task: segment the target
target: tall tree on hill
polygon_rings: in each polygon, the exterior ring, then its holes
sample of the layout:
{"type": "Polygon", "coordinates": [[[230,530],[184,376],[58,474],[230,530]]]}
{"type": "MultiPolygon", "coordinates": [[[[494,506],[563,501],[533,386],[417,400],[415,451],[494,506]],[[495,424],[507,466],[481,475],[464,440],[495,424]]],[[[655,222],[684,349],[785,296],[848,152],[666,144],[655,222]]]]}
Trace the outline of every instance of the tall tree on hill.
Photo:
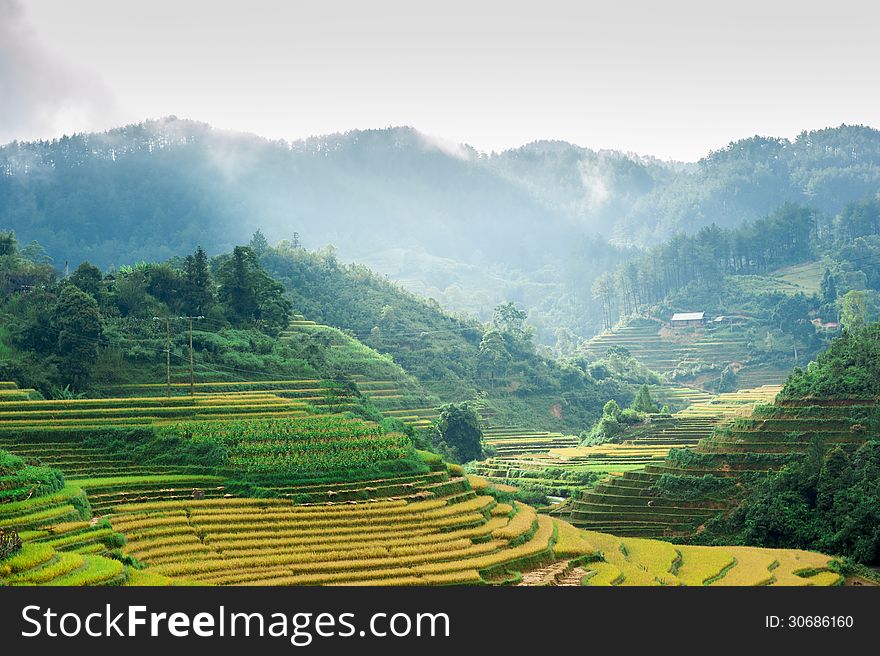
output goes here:
{"type": "Polygon", "coordinates": [[[868,313],[867,296],[864,291],[850,290],[843,298],[843,303],[841,313],[841,322],[844,328],[848,331],[855,331],[866,326],[868,319],[868,313]]]}
{"type": "Polygon", "coordinates": [[[483,373],[488,374],[490,381],[491,388],[494,389],[496,377],[503,376],[506,372],[506,367],[510,360],[510,355],[506,347],[504,339],[499,331],[494,329],[486,330],[479,345],[479,365],[483,373]]]}
{"type": "Polygon", "coordinates": [[[216,275],[219,285],[218,298],[226,309],[228,319],[235,325],[243,325],[252,324],[270,334],[276,334],[286,327],[289,321],[292,307],[290,301],[286,298],[284,286],[272,278],[262,267],[256,255],[249,247],[238,246],[233,249],[232,256],[223,260],[218,266],[216,275]]]}
{"type": "Polygon", "coordinates": [[[482,458],[483,454],[482,443],[482,431],[479,424],[479,417],[476,411],[467,403],[456,404],[452,403],[441,407],[439,419],[436,429],[441,449],[447,450],[452,457],[456,458],[462,463],[482,458]]]}
{"type": "Polygon", "coordinates": [[[647,413],[656,413],[658,409],[651,396],[650,391],[647,385],[642,385],[630,407],[638,412],[647,413]]]}
{"type": "Polygon", "coordinates": [[[226,308],[228,316],[233,323],[243,324],[253,320],[258,307],[258,302],[255,285],[253,283],[251,272],[257,266],[256,257],[252,250],[248,247],[236,246],[233,251],[231,259],[224,263],[218,271],[218,279],[220,283],[219,298],[226,308]]]}
{"type": "Polygon", "coordinates": [[[98,353],[98,342],[102,333],[101,319],[97,303],[94,298],[72,285],[65,285],[54,308],[52,316],[52,328],[57,334],[56,353],[60,359],[59,370],[67,383],[74,390],[81,390],[87,387],[98,353]]]}
{"type": "Polygon", "coordinates": [[[520,310],[513,302],[508,302],[497,305],[493,314],[492,325],[502,336],[507,345],[508,353],[519,355],[526,355],[534,353],[533,330],[524,323],[528,315],[524,310],[520,310]]]}
{"type": "Polygon", "coordinates": [[[14,231],[10,230],[11,231],[0,231],[0,257],[18,256],[19,252],[18,243],[14,231]]]}
{"type": "Polygon", "coordinates": [[[87,262],[82,262],[70,277],[70,282],[84,292],[97,299],[100,293],[102,284],[102,275],[99,268],[87,262]]]}
{"type": "Polygon", "coordinates": [[[262,231],[258,229],[253,235],[248,247],[254,252],[257,257],[260,257],[270,249],[270,245],[262,231]]]}
{"type": "Polygon", "coordinates": [[[206,315],[215,302],[215,294],[209,268],[208,257],[200,245],[193,255],[188,255],[184,262],[184,275],[186,280],[185,299],[185,308],[188,313],[194,315],[206,315]]]}

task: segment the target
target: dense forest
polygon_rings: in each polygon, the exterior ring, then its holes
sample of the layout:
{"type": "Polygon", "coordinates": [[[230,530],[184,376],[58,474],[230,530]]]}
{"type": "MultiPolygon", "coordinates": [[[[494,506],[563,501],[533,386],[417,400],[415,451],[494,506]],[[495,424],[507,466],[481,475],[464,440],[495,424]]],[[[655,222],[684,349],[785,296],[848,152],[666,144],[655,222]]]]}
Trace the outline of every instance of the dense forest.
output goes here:
{"type": "MultiPolygon", "coordinates": [[[[653,244],[712,225],[732,230],[749,221],[756,230],[786,202],[808,207],[819,217],[837,217],[849,203],[875,194],[880,178],[880,133],[867,127],[849,126],[804,133],[794,140],[757,138],[740,141],[693,164],[672,163],[613,152],[597,152],[560,142],[539,142],[501,153],[483,154],[465,146],[449,147],[408,128],[349,132],[291,143],[214,130],[204,124],[170,118],[93,134],[82,134],[47,142],[13,142],[0,150],[0,225],[14,230],[25,245],[36,239],[59,266],[89,261],[104,268],[166,260],[200,245],[210,252],[226,252],[261,228],[270,240],[299,240],[311,249],[334,245],[344,261],[358,261],[449,307],[489,321],[497,304],[512,300],[526,309],[539,342],[553,345],[561,327],[585,338],[602,327],[601,305],[590,294],[594,280],[627,260],[633,245],[653,244]]],[[[802,244],[793,244],[746,264],[744,249],[730,251],[729,266],[757,270],[793,255],[802,244]]],[[[664,279],[660,287],[682,282],[664,279]]]]}

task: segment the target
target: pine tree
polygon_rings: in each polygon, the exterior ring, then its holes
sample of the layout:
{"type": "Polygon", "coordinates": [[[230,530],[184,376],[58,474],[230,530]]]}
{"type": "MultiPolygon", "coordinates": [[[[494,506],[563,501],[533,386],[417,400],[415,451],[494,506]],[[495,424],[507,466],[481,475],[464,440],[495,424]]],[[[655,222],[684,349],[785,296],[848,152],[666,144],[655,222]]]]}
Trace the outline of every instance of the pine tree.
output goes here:
{"type": "Polygon", "coordinates": [[[270,249],[269,242],[259,228],[253,235],[248,247],[253,251],[256,256],[260,257],[270,249]]]}
{"type": "Polygon", "coordinates": [[[220,299],[234,323],[242,324],[253,320],[258,307],[256,292],[249,273],[251,260],[255,259],[255,255],[248,247],[236,246],[233,251],[231,260],[225,263],[221,269],[220,274],[221,283],[220,288],[220,299]]]}
{"type": "Polygon", "coordinates": [[[210,275],[207,255],[200,245],[194,254],[186,257],[184,263],[184,272],[186,280],[186,311],[191,314],[198,315],[205,315],[214,304],[215,300],[214,286],[210,275]]]}
{"type": "Polygon", "coordinates": [[[657,407],[652,398],[648,387],[645,383],[639,390],[633,402],[630,407],[638,412],[649,413],[653,413],[657,412],[657,407]]]}

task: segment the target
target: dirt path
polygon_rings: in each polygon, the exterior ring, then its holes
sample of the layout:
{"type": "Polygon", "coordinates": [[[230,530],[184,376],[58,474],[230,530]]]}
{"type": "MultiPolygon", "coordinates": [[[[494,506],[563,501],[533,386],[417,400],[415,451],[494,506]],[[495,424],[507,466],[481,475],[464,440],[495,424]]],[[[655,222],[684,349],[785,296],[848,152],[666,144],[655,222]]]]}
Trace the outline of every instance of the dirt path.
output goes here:
{"type": "Polygon", "coordinates": [[[568,561],[560,561],[550,565],[523,573],[521,582],[516,585],[523,586],[536,586],[540,585],[559,586],[581,586],[581,580],[589,573],[583,568],[578,566],[572,567],[568,561]]]}

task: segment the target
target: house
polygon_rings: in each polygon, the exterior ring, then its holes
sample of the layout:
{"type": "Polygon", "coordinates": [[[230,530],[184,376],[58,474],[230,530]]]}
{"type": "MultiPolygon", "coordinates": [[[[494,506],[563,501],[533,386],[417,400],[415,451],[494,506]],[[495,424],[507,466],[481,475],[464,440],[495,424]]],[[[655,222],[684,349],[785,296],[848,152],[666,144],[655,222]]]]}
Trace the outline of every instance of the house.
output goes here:
{"type": "Polygon", "coordinates": [[[684,313],[675,313],[671,318],[671,323],[672,327],[702,326],[705,322],[705,312],[686,312],[684,313]]]}
{"type": "Polygon", "coordinates": [[[819,318],[815,318],[811,320],[812,324],[818,328],[826,330],[836,330],[840,327],[838,322],[824,322],[819,318]]]}

